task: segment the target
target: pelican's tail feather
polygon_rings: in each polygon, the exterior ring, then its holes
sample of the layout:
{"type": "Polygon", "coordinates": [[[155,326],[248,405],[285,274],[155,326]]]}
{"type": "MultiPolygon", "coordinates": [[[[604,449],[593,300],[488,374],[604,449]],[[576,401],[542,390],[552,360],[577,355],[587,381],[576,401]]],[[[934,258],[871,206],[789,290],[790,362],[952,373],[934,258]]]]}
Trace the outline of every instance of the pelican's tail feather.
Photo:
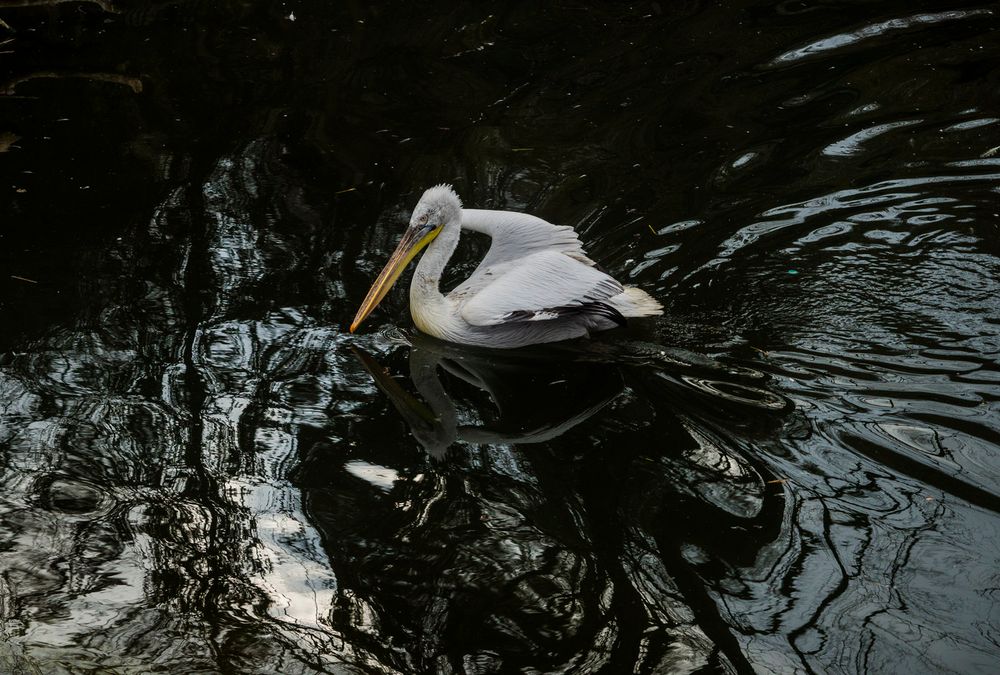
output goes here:
{"type": "Polygon", "coordinates": [[[608,303],[612,305],[625,317],[642,317],[662,315],[662,305],[642,289],[632,286],[624,286],[624,292],[610,299],[608,303]]]}

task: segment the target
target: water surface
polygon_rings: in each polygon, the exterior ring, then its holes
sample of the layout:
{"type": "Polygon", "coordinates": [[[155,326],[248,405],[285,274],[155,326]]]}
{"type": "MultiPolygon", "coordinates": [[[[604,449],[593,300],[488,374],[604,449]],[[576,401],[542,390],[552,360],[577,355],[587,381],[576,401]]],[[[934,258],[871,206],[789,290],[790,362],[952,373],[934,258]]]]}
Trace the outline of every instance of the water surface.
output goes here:
{"type": "MultiPolygon", "coordinates": [[[[990,3],[895,2],[641,3],[631,6],[332,5],[324,2],[120,2],[0,3],[0,670],[25,673],[992,672],[1000,656],[1000,208],[1000,12],[990,3]],[[590,254],[619,279],[640,285],[663,301],[666,315],[587,343],[496,353],[445,346],[411,331],[404,290],[394,291],[357,336],[344,330],[423,188],[449,181],[470,207],[522,210],[577,228],[590,254]]],[[[449,284],[471,271],[487,243],[471,238],[461,246],[449,284]]]]}

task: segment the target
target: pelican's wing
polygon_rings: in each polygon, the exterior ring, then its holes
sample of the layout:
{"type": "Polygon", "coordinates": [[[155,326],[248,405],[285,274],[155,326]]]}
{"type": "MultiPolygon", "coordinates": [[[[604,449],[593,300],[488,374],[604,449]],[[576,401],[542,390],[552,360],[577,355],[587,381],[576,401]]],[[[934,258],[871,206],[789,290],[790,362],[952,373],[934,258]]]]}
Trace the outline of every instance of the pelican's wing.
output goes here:
{"type": "Polygon", "coordinates": [[[621,314],[605,301],[624,292],[621,284],[602,272],[560,252],[551,250],[534,253],[504,265],[504,273],[493,276],[488,269],[480,281],[485,284],[463,304],[461,311],[462,317],[471,325],[484,326],[514,322],[551,320],[575,314],[598,314],[619,323],[625,323],[621,314]]]}
{"type": "Polygon", "coordinates": [[[488,234],[492,239],[491,247],[481,264],[482,269],[501,265],[541,251],[559,251],[589,266],[595,265],[586,255],[576,232],[572,227],[555,225],[535,216],[517,212],[471,209],[464,209],[462,215],[462,228],[488,234]]]}

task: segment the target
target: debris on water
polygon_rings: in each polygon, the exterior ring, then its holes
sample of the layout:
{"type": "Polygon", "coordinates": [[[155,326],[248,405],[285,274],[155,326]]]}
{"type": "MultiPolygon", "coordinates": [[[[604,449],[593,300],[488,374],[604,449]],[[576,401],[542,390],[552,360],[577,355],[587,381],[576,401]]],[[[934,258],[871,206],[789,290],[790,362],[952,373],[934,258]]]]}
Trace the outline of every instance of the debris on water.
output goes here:
{"type": "Polygon", "coordinates": [[[33,284],[38,284],[39,282],[35,280],[28,278],[16,275],[10,275],[10,278],[13,279],[33,284]]]}
{"type": "Polygon", "coordinates": [[[399,472],[391,468],[367,462],[363,460],[351,460],[344,465],[344,469],[352,475],[366,481],[373,486],[385,492],[390,492],[395,483],[400,480],[399,472]]]}
{"type": "Polygon", "coordinates": [[[20,136],[11,132],[0,132],[0,154],[9,151],[14,144],[20,139],[20,136]]]}
{"type": "Polygon", "coordinates": [[[798,274],[798,270],[794,269],[788,269],[787,272],[789,275],[793,275],[793,276],[798,274]]]}

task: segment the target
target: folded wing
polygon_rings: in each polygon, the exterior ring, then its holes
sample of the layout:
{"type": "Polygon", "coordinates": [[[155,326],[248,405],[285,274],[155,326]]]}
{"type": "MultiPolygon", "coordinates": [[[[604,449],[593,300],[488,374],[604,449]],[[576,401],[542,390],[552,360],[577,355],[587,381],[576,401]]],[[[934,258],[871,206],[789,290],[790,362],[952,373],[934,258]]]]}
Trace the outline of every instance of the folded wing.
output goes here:
{"type": "Polygon", "coordinates": [[[572,227],[556,225],[529,214],[505,211],[465,209],[462,215],[462,228],[483,233],[493,238],[490,248],[481,265],[487,268],[507,263],[541,251],[558,251],[587,265],[595,264],[587,256],[576,232],[572,227]]]}
{"type": "Polygon", "coordinates": [[[499,267],[503,273],[491,274],[479,280],[481,285],[477,292],[466,300],[461,309],[462,317],[471,325],[486,326],[525,321],[547,321],[575,315],[600,315],[617,323],[625,323],[622,315],[606,301],[624,292],[622,285],[611,277],[589,265],[563,252],[543,250],[523,256],[499,267]]]}

